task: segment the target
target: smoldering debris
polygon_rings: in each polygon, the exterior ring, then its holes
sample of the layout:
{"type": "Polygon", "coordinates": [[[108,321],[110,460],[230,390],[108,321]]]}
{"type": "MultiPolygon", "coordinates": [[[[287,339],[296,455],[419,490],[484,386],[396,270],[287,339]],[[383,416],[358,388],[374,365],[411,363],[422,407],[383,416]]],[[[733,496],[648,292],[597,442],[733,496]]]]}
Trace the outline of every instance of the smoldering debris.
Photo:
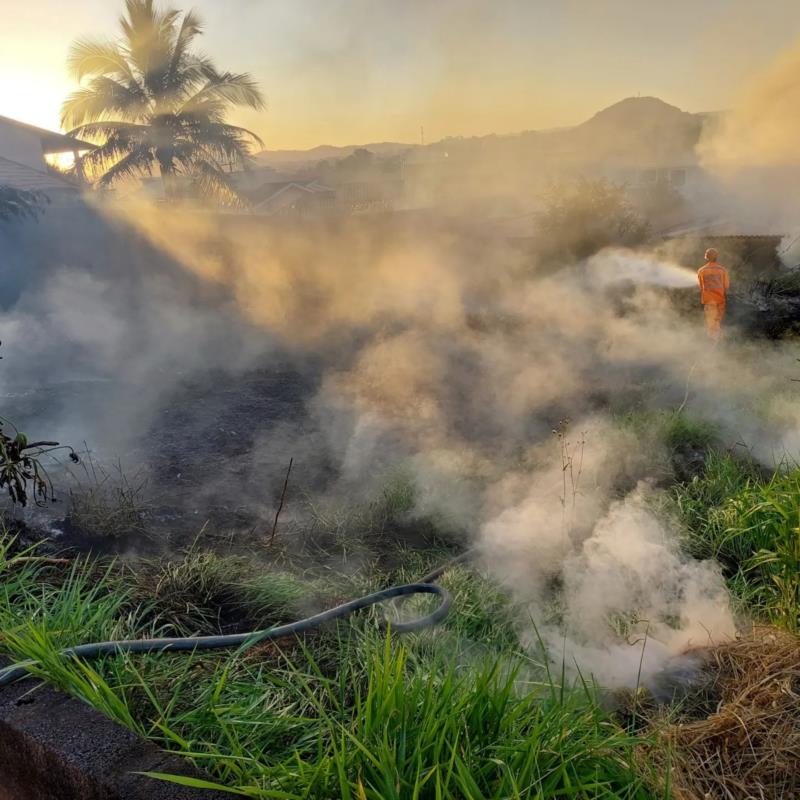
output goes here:
{"type": "Polygon", "coordinates": [[[705,797],[796,797],[800,789],[800,757],[797,750],[800,737],[800,643],[796,635],[770,627],[757,627],[735,640],[707,650],[702,670],[704,677],[685,698],[677,715],[651,709],[640,710],[640,714],[648,723],[647,732],[656,744],[641,749],[639,756],[662,774],[669,774],[673,795],[681,800],[705,797]]]}

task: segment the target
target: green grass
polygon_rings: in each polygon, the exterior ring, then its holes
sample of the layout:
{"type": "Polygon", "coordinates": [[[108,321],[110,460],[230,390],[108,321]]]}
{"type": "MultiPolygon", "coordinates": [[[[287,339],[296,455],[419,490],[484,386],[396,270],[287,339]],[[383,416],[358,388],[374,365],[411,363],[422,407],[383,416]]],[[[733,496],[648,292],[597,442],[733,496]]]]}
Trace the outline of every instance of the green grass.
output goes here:
{"type": "MultiPolygon", "coordinates": [[[[635,754],[641,741],[603,708],[589,685],[572,686],[523,655],[516,624],[521,615],[507,595],[468,564],[454,565],[441,579],[455,599],[451,615],[437,628],[401,638],[378,631],[376,608],[307,636],[236,652],[116,656],[90,663],[60,657],[59,649],[84,641],[222,630],[232,623],[264,628],[394,583],[409,583],[455,554],[443,544],[422,550],[395,544],[355,564],[343,557],[340,566],[303,571],[289,560],[285,571],[257,569],[248,559],[222,556],[196,547],[159,563],[139,563],[134,570],[80,559],[66,569],[13,550],[7,537],[0,536],[0,652],[15,659],[33,659],[31,671],[169,750],[189,757],[209,774],[211,785],[251,798],[333,798],[415,800],[530,798],[644,798],[668,796],[635,754]]],[[[670,490],[668,512],[675,514],[686,530],[686,548],[696,557],[718,559],[733,591],[756,614],[796,631],[800,606],[800,469],[784,468],[767,477],[754,464],[714,450],[711,428],[675,415],[660,415],[650,428],[668,448],[707,448],[700,473],[670,490]]],[[[407,483],[387,487],[370,507],[367,526],[372,532],[414,511],[407,483]]],[[[429,612],[433,599],[418,597],[386,609],[406,619],[429,612]]],[[[648,424],[641,416],[623,421],[625,425],[648,424]]]]}
{"type": "Polygon", "coordinates": [[[717,426],[708,420],[692,417],[682,412],[662,412],[660,416],[660,435],[664,442],[671,451],[675,451],[685,448],[701,451],[708,451],[718,439],[719,433],[717,426]]]}
{"type": "Polygon", "coordinates": [[[712,451],[707,455],[702,473],[686,483],[673,488],[673,495],[680,515],[690,533],[686,543],[691,554],[697,558],[717,558],[729,572],[734,572],[754,551],[746,539],[730,536],[729,529],[740,510],[741,503],[737,499],[752,487],[757,487],[761,480],[760,471],[751,463],[739,460],[729,454],[712,451]]]}
{"type": "Polygon", "coordinates": [[[709,451],[718,440],[719,430],[715,424],[705,419],[693,417],[684,412],[640,409],[629,411],[616,415],[614,419],[619,427],[635,434],[637,439],[642,442],[658,442],[665,446],[670,454],[689,450],[700,451],[709,451]]]}
{"type": "Polygon", "coordinates": [[[308,522],[304,535],[309,553],[315,560],[328,559],[334,555],[358,561],[378,555],[390,555],[397,547],[407,543],[434,548],[454,543],[459,537],[453,535],[457,525],[443,513],[419,513],[417,489],[412,475],[407,470],[398,468],[388,472],[369,494],[359,502],[337,498],[321,498],[305,497],[305,506],[308,522]]]}
{"type": "Polygon", "coordinates": [[[162,636],[184,636],[225,632],[242,625],[261,628],[287,621],[299,613],[300,601],[310,593],[307,583],[294,574],[273,569],[258,571],[243,557],[223,556],[195,545],[185,551],[157,561],[147,561],[136,564],[129,572],[134,600],[148,607],[162,636]]]}
{"type": "Polygon", "coordinates": [[[716,558],[722,565],[732,590],[759,616],[795,631],[800,630],[800,470],[795,465],[778,468],[771,477],[764,477],[756,466],[727,455],[712,453],[706,462],[703,474],[674,490],[676,506],[688,531],[687,548],[697,558],[716,558]]]}
{"type": "MultiPolygon", "coordinates": [[[[16,659],[36,659],[35,673],[166,748],[188,756],[211,775],[213,782],[253,798],[420,798],[643,798],[651,796],[634,767],[635,740],[601,708],[589,687],[565,688],[514,652],[516,642],[508,601],[464,566],[453,570],[445,580],[456,595],[456,612],[443,629],[401,639],[378,632],[369,613],[307,639],[300,648],[290,640],[275,648],[201,655],[117,656],[88,664],[57,655],[61,647],[91,640],[154,634],[163,622],[157,604],[137,603],[128,575],[84,561],[62,571],[34,561],[15,563],[0,544],[0,650],[16,659]],[[453,648],[453,641],[480,641],[491,646],[478,657],[464,658],[465,649],[453,648]]],[[[300,599],[297,578],[278,575],[246,584],[260,603],[275,603],[283,610],[300,599]]],[[[429,566],[422,557],[395,571],[391,579],[419,573],[429,566]]]]}

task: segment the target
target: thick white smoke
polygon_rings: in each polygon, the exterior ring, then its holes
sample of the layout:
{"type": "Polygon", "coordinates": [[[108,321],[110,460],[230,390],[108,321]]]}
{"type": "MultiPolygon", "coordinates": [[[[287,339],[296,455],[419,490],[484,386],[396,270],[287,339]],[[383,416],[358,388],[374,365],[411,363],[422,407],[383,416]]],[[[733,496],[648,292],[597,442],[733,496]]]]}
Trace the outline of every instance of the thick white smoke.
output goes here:
{"type": "MultiPolygon", "coordinates": [[[[625,639],[649,636],[643,668],[648,675],[670,654],[733,631],[719,573],[680,555],[676,532],[648,509],[646,482],[663,477],[666,460],[653,436],[625,433],[613,420],[620,412],[677,408],[693,366],[688,410],[719,422],[726,444],[742,441],[767,462],[798,443],[800,418],[788,398],[794,355],[779,345],[743,344],[733,335],[716,351],[703,334],[700,308],[694,319],[678,314],[663,288],[685,286],[695,279],[676,265],[641,253],[615,250],[541,278],[523,252],[465,229],[366,219],[296,230],[267,227],[257,219],[137,212],[108,222],[100,260],[96,235],[83,255],[73,241],[66,255],[53,246],[39,280],[30,280],[0,319],[4,394],[20,392],[54,375],[62,379],[103,379],[103,390],[91,406],[60,391],[60,402],[36,421],[66,441],[87,440],[95,451],[137,453],[174,481],[203,452],[191,489],[194,509],[218,496],[237,507],[270,508],[270,484],[282,480],[288,458],[295,457],[295,480],[310,490],[357,499],[400,463],[415,476],[418,514],[436,514],[479,544],[487,567],[526,609],[519,621],[534,639],[531,617],[551,645],[559,639],[583,672],[610,683],[631,683],[642,652],[625,639]],[[567,437],[587,432],[578,488],[572,493],[552,431],[568,416],[567,437]],[[132,243],[125,248],[112,244],[126,231],[132,243]]],[[[44,248],[47,239],[34,229],[27,246],[44,248]]]]}
{"type": "Polygon", "coordinates": [[[641,452],[642,443],[596,419],[584,421],[582,438],[558,450],[554,445],[551,461],[527,476],[530,489],[519,501],[487,520],[479,532],[479,548],[492,575],[509,589],[523,611],[520,617],[525,639],[532,648],[542,642],[567,662],[565,666],[610,687],[647,685],[668,660],[692,648],[726,640],[736,632],[725,583],[715,563],[696,561],[681,553],[679,531],[658,516],[653,503],[653,489],[643,479],[630,488],[634,476],[652,474],[656,459],[641,452]]]}

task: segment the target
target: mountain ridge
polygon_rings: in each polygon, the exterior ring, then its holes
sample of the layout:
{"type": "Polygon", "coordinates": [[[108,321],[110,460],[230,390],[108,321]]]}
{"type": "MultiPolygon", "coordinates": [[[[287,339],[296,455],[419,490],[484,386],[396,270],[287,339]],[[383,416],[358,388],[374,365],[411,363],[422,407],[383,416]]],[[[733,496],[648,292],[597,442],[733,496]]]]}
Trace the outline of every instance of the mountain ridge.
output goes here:
{"type": "Polygon", "coordinates": [[[687,112],[654,96],[624,98],[597,112],[586,120],[573,126],[561,126],[556,128],[524,131],[505,134],[491,134],[469,137],[446,137],[429,145],[397,142],[377,142],[339,146],[322,144],[306,150],[262,150],[255,157],[259,164],[277,167],[305,164],[331,159],[340,159],[348,156],[358,149],[366,149],[378,155],[388,156],[411,150],[434,148],[455,139],[484,140],[501,137],[507,141],[537,134],[577,136],[581,138],[595,136],[600,133],[613,134],[622,129],[632,139],[646,138],[655,131],[669,126],[680,130],[682,139],[688,142],[697,135],[705,120],[720,112],[687,112]]]}

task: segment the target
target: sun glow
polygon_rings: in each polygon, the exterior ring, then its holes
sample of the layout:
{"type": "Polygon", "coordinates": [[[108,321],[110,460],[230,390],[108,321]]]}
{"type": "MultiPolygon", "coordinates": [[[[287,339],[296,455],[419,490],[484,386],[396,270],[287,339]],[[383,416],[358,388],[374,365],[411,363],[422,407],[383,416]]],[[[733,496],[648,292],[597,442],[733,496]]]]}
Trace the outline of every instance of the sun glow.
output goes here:
{"type": "Polygon", "coordinates": [[[71,152],[65,152],[61,153],[53,153],[44,155],[47,165],[57,170],[64,172],[71,170],[75,165],[75,154],[71,152]]]}

